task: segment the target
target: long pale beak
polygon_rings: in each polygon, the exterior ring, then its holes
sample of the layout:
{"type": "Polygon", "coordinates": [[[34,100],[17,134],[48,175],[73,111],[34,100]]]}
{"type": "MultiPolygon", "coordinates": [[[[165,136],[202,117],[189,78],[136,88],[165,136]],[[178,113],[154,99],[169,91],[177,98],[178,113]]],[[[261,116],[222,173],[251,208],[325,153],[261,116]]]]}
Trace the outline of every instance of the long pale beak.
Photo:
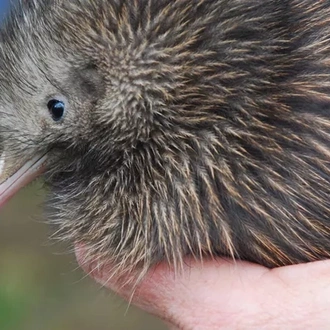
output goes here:
{"type": "Polygon", "coordinates": [[[26,161],[23,161],[15,166],[10,166],[6,163],[10,163],[10,160],[6,158],[5,152],[0,155],[0,208],[12,197],[22,188],[31,182],[39,176],[43,172],[44,166],[47,158],[47,154],[43,155],[36,156],[26,161]]]}

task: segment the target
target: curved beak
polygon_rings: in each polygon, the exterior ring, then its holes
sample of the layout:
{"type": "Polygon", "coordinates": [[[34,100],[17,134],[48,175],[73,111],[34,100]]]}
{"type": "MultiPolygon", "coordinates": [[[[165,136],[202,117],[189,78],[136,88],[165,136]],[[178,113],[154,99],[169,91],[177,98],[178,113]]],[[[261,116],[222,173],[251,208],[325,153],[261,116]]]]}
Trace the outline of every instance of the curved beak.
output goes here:
{"type": "Polygon", "coordinates": [[[22,160],[21,162],[14,164],[10,163],[10,159],[6,157],[5,151],[0,156],[0,208],[12,197],[22,188],[31,182],[39,176],[43,172],[45,163],[47,158],[47,154],[36,156],[28,160],[22,160]]]}

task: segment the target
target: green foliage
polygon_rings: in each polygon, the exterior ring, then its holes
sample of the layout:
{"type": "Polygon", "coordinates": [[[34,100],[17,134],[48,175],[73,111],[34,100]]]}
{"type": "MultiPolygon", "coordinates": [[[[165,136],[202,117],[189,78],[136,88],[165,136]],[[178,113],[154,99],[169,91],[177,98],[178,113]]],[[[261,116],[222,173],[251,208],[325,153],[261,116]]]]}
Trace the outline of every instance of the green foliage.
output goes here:
{"type": "Polygon", "coordinates": [[[0,330],[13,330],[17,328],[22,321],[24,317],[26,312],[26,308],[25,299],[20,295],[12,292],[8,292],[8,289],[0,287],[0,330]]]}

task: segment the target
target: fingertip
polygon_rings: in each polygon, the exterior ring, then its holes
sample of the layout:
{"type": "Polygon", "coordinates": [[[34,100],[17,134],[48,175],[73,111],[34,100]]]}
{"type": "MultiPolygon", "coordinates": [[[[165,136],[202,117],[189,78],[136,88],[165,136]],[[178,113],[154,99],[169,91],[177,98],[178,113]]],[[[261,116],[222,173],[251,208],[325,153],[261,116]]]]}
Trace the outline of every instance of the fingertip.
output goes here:
{"type": "Polygon", "coordinates": [[[138,269],[136,274],[127,274],[115,275],[115,266],[109,262],[107,263],[89,257],[89,250],[87,246],[82,244],[76,244],[75,249],[75,253],[78,264],[91,278],[103,287],[111,290],[126,300],[132,303],[146,311],[164,318],[163,314],[168,300],[171,295],[171,289],[174,286],[170,284],[174,281],[173,274],[168,265],[164,264],[160,264],[149,270],[141,280],[136,280],[139,276],[138,269]]]}

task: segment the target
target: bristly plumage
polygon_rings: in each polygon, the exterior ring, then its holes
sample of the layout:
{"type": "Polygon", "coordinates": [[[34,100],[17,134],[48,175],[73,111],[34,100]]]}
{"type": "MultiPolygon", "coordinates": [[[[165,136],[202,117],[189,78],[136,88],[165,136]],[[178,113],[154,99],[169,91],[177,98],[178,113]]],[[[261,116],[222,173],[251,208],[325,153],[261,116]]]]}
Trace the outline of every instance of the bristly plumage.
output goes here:
{"type": "Polygon", "coordinates": [[[140,267],[142,272],[163,259],[179,268],[187,254],[199,258],[218,255],[253,261],[271,267],[328,258],[330,254],[330,7],[329,1],[299,0],[79,0],[36,1],[21,3],[1,32],[0,39],[0,98],[4,114],[0,120],[4,137],[17,150],[31,149],[52,150],[46,178],[52,192],[49,204],[51,208],[50,218],[58,227],[58,237],[72,241],[85,241],[93,247],[93,255],[110,258],[120,272],[140,267]],[[63,94],[69,103],[68,114],[61,125],[50,123],[44,106],[48,96],[63,94]]]}

